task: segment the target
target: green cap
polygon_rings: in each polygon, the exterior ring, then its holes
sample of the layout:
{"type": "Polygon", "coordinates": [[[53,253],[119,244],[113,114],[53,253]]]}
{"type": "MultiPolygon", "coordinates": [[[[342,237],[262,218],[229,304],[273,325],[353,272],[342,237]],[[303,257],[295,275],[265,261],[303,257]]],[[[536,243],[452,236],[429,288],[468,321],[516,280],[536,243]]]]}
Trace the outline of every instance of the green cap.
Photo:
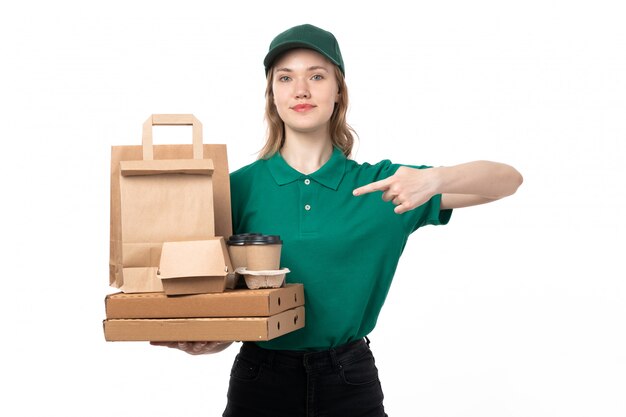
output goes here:
{"type": "Polygon", "coordinates": [[[341,72],[345,75],[345,70],[342,57],[338,43],[334,35],[330,32],[309,24],[305,24],[293,27],[281,33],[274,38],[271,43],[267,54],[264,60],[265,71],[266,75],[277,57],[284,52],[296,48],[304,48],[311,49],[320,53],[340,68],[341,72]]]}

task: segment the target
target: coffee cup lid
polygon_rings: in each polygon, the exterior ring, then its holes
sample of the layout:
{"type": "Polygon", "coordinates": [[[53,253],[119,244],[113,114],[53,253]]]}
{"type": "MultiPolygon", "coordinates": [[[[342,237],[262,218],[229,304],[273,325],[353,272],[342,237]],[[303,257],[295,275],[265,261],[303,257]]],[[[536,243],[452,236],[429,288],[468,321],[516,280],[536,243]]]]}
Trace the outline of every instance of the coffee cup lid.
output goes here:
{"type": "Polygon", "coordinates": [[[246,244],[250,244],[254,245],[259,244],[282,244],[282,241],[278,235],[254,235],[256,236],[251,236],[246,240],[246,244]]]}
{"type": "Polygon", "coordinates": [[[243,234],[238,234],[230,236],[226,243],[230,245],[243,245],[247,243],[248,239],[250,239],[250,237],[259,236],[263,236],[259,233],[241,233],[243,234]]]}

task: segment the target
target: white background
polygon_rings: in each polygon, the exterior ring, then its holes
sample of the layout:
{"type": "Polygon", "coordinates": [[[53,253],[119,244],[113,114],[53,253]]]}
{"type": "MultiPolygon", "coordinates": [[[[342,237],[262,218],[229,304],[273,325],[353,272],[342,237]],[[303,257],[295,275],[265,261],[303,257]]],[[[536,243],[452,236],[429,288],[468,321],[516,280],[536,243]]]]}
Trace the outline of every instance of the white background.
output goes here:
{"type": "MultiPolygon", "coordinates": [[[[0,7],[0,115],[2,215],[1,377],[4,388],[0,414],[7,416],[57,415],[72,416],[219,416],[223,410],[230,366],[238,348],[232,347],[218,355],[197,357],[143,343],[106,343],[103,336],[104,295],[116,291],[108,286],[109,189],[110,145],[140,144],[141,124],[151,113],[193,113],[203,122],[205,142],[227,143],[231,171],[253,161],[263,142],[264,73],[261,62],[273,36],[291,26],[309,22],[334,32],[341,43],[351,97],[349,121],[361,138],[355,160],[373,162],[388,158],[397,163],[449,165],[482,158],[512,164],[526,180],[516,195],[487,206],[456,210],[448,226],[422,228],[410,238],[376,329],[371,335],[390,416],[569,416],[626,416],[626,286],[624,273],[626,116],[626,27],[619,1],[535,1],[511,2],[478,0],[434,2],[265,2],[100,2],[11,2],[0,7]]],[[[155,142],[189,142],[187,128],[155,128],[155,142]]]]}

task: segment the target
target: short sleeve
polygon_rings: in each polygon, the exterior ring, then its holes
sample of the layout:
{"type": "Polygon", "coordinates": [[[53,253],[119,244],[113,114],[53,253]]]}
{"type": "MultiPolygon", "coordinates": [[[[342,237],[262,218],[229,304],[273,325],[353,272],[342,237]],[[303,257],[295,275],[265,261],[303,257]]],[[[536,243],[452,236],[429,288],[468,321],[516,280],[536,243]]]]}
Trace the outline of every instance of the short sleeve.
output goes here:
{"type": "MultiPolygon", "coordinates": [[[[423,226],[430,225],[445,225],[450,221],[452,213],[452,209],[441,210],[441,194],[437,194],[424,204],[414,209],[401,214],[404,226],[407,236],[423,226]]],[[[418,165],[396,164],[388,164],[388,176],[393,175],[399,167],[404,166],[417,169],[429,169],[433,166],[423,165],[418,165]]]]}

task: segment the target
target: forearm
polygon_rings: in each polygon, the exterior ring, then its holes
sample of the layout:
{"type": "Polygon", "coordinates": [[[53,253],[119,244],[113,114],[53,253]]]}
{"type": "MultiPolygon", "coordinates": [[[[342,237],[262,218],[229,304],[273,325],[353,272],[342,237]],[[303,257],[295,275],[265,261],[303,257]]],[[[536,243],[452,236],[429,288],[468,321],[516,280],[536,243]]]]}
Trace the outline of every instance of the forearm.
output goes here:
{"type": "Polygon", "coordinates": [[[463,194],[480,196],[489,199],[499,199],[513,194],[521,184],[523,179],[520,173],[514,168],[508,165],[502,163],[487,161],[475,161],[453,166],[433,168],[434,172],[438,179],[438,194],[463,194]]]}

